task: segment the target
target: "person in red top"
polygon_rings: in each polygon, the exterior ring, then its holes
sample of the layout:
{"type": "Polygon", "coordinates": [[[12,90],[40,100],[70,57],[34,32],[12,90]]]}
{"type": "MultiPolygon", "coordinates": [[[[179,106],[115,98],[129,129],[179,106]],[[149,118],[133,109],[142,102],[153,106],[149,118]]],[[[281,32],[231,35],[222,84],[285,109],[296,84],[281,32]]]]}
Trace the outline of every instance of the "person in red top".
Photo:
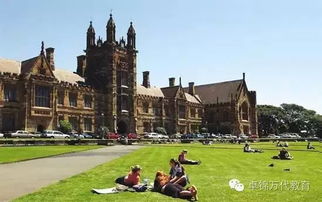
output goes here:
{"type": "Polygon", "coordinates": [[[178,157],[178,161],[182,164],[198,165],[202,162],[199,160],[200,161],[195,161],[187,159],[186,160],[186,155],[188,151],[187,150],[183,150],[179,156],[178,157]]]}
{"type": "Polygon", "coordinates": [[[140,177],[141,167],[138,165],[136,165],[131,167],[131,171],[129,172],[127,176],[120,177],[115,180],[116,183],[131,187],[135,186],[133,185],[138,185],[140,182],[140,177]]]}

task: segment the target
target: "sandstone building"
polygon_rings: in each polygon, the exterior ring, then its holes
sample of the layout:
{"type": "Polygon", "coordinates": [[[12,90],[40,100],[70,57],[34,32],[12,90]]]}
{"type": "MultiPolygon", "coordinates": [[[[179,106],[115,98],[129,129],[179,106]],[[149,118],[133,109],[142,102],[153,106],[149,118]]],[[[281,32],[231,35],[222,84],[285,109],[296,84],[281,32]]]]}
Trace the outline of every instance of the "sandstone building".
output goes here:
{"type": "Polygon", "coordinates": [[[106,26],[106,38],[105,42],[100,36],[97,40],[92,21],[87,31],[85,55],[77,56],[77,69],[75,73],[57,68],[54,61],[54,48],[44,49],[44,43],[38,56],[21,62],[7,59],[0,59],[0,131],[5,132],[20,129],[31,131],[41,131],[47,129],[57,129],[61,120],[69,120],[75,131],[86,132],[97,132],[99,127],[106,126],[111,130],[121,133],[134,132],[139,134],[152,131],[157,127],[164,127],[169,134],[180,133],[188,133],[197,131],[202,127],[208,128],[209,132],[257,134],[256,92],[248,90],[245,78],[239,80],[203,85],[196,85],[191,81],[187,87],[182,87],[181,78],[177,85],[174,77],[169,79],[169,86],[161,88],[150,86],[149,71],[143,72],[143,80],[142,85],[137,83],[137,65],[136,35],[132,22],[128,30],[126,40],[122,37],[118,42],[115,38],[116,26],[111,14],[106,26]]]}

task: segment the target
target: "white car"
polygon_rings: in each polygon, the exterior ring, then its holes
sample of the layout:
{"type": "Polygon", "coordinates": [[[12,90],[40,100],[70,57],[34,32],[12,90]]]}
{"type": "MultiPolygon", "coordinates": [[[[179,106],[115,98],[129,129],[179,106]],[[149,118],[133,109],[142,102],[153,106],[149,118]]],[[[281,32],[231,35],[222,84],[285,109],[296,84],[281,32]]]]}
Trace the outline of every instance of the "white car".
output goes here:
{"type": "Polygon", "coordinates": [[[266,137],[268,138],[277,139],[281,137],[274,134],[270,134],[266,137]]]}
{"type": "Polygon", "coordinates": [[[160,139],[161,138],[160,134],[152,132],[150,133],[146,133],[144,136],[144,138],[151,139],[160,139]]]}
{"type": "Polygon", "coordinates": [[[227,139],[235,139],[238,137],[230,134],[225,134],[223,137],[227,139]]]}
{"type": "Polygon", "coordinates": [[[0,138],[3,138],[4,136],[4,134],[0,133],[0,138]]]}
{"type": "Polygon", "coordinates": [[[241,139],[248,139],[248,136],[244,134],[240,134],[239,137],[241,139]]]}
{"type": "Polygon", "coordinates": [[[169,137],[167,135],[159,134],[158,135],[159,139],[169,139],[169,137]]]}
{"type": "Polygon", "coordinates": [[[10,134],[11,137],[16,138],[29,138],[33,137],[32,134],[27,131],[19,130],[17,130],[17,131],[10,134]]]}
{"type": "Polygon", "coordinates": [[[59,131],[53,130],[45,130],[44,133],[44,137],[51,138],[70,138],[70,136],[59,131]]]}

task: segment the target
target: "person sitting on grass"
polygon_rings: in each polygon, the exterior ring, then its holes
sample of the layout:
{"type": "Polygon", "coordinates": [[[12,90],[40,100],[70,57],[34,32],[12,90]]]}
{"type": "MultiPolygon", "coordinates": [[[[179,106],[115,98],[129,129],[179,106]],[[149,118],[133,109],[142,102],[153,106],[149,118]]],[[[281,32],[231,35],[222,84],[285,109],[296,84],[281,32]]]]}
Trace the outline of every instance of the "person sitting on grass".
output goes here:
{"type": "Polygon", "coordinates": [[[184,167],[178,161],[174,159],[170,159],[169,165],[171,166],[169,174],[170,174],[170,180],[169,182],[174,184],[178,184],[184,187],[187,185],[188,181],[188,177],[186,176],[184,167]]]}
{"type": "Polygon", "coordinates": [[[159,170],[156,174],[154,182],[153,190],[155,191],[174,198],[178,198],[182,199],[191,200],[193,199],[197,201],[198,200],[197,193],[197,189],[194,185],[186,189],[184,189],[181,185],[172,183],[170,181],[170,176],[166,175],[164,172],[160,171],[159,170]]]}
{"type": "Polygon", "coordinates": [[[249,143],[245,143],[245,145],[243,151],[249,153],[262,153],[263,151],[259,149],[253,149],[251,148],[249,143]]]}
{"type": "Polygon", "coordinates": [[[115,182],[116,183],[130,187],[134,187],[132,186],[137,185],[140,183],[140,177],[141,167],[138,165],[136,165],[131,167],[131,171],[129,172],[127,176],[123,176],[116,179],[115,182]]]}
{"type": "Polygon", "coordinates": [[[188,151],[187,150],[183,150],[179,156],[178,157],[178,161],[182,164],[197,165],[198,165],[202,162],[199,160],[200,161],[195,161],[186,159],[186,155],[188,151]]]}
{"type": "Polygon", "coordinates": [[[308,142],[307,147],[307,149],[314,149],[312,150],[316,149],[312,146],[311,142],[308,142]]]}
{"type": "Polygon", "coordinates": [[[288,160],[292,160],[293,158],[287,150],[283,147],[280,151],[279,155],[278,156],[274,156],[271,158],[275,159],[288,160]]]}

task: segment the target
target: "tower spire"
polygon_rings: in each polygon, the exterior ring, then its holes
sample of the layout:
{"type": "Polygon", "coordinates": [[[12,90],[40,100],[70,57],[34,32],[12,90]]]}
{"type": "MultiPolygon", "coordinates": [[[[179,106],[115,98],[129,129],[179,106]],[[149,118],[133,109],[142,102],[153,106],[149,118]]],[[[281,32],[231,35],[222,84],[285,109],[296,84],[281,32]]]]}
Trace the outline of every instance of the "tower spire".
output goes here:
{"type": "Polygon", "coordinates": [[[136,47],[136,35],[135,30],[133,26],[133,24],[134,23],[130,22],[130,26],[128,30],[127,37],[127,44],[128,48],[130,48],[135,49],[136,47]]]}
{"type": "Polygon", "coordinates": [[[115,23],[113,19],[112,13],[110,13],[110,17],[108,21],[106,26],[107,42],[111,43],[115,42],[115,27],[116,29],[115,23]]]}
{"type": "Polygon", "coordinates": [[[87,48],[92,47],[90,46],[95,46],[95,30],[92,24],[92,21],[90,21],[90,24],[88,29],[87,30],[87,48]]]}
{"type": "Polygon", "coordinates": [[[44,41],[42,41],[41,44],[41,49],[40,54],[43,55],[44,55],[44,41]]]}

